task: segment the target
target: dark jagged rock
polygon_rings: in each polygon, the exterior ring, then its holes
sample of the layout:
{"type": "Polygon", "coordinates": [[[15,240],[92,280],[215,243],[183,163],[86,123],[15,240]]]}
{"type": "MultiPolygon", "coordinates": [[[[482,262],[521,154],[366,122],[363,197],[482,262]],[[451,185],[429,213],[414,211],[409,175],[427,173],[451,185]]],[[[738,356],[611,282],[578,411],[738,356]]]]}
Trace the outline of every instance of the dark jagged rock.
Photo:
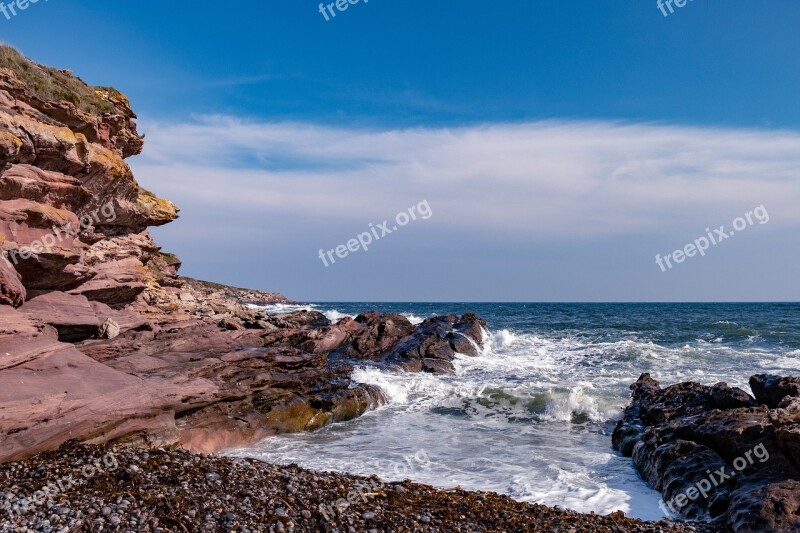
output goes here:
{"type": "Polygon", "coordinates": [[[334,358],[357,360],[384,360],[383,355],[402,339],[410,335],[415,329],[407,319],[401,315],[394,314],[384,315],[373,311],[357,316],[351,325],[349,337],[333,354],[334,358]]]}
{"type": "Polygon", "coordinates": [[[794,377],[784,377],[772,375],[760,374],[750,377],[749,384],[755,397],[758,402],[766,405],[771,408],[776,408],[785,397],[796,397],[800,396],[800,378],[794,377]]]}
{"type": "Polygon", "coordinates": [[[372,311],[358,315],[355,319],[347,317],[334,325],[325,326],[325,316],[312,312],[297,313],[268,321],[279,328],[268,333],[265,337],[267,346],[289,345],[303,350],[318,353],[331,352],[331,359],[352,362],[365,361],[384,364],[408,371],[423,371],[441,373],[452,373],[454,369],[452,363],[456,353],[474,356],[478,355],[482,337],[483,321],[474,314],[466,314],[460,318],[454,315],[430,318],[415,328],[404,316],[395,314],[383,314],[372,311]],[[313,324],[315,328],[301,328],[304,323],[313,324]]]}
{"type": "Polygon", "coordinates": [[[717,527],[737,532],[800,531],[800,499],[794,491],[800,482],[798,466],[798,428],[800,424],[800,399],[795,388],[796,378],[781,378],[777,376],[753,376],[755,399],[740,389],[721,383],[711,387],[694,383],[680,383],[663,389],[646,373],[632,386],[632,401],[613,433],[612,445],[626,456],[631,456],[643,478],[655,489],[661,491],[667,505],[675,514],[689,519],[706,521],[717,527]],[[776,410],[770,408],[777,398],[784,400],[776,410]]]}
{"type": "Polygon", "coordinates": [[[787,397],[779,404],[778,408],[769,411],[769,417],[774,429],[776,439],[781,447],[796,467],[800,468],[800,398],[794,397],[787,397]]]}
{"type": "MultiPolygon", "coordinates": [[[[436,373],[454,373],[453,362],[456,352],[472,356],[478,355],[479,351],[478,347],[482,342],[484,322],[474,314],[466,314],[459,318],[454,315],[435,317],[427,319],[408,335],[404,336],[391,349],[371,349],[364,358],[397,366],[407,371],[422,371],[436,373]]],[[[353,356],[353,350],[339,349],[335,354],[342,356],[353,356]]],[[[393,331],[395,337],[407,329],[399,328],[393,331]]],[[[355,351],[356,355],[364,352],[355,351]]]]}

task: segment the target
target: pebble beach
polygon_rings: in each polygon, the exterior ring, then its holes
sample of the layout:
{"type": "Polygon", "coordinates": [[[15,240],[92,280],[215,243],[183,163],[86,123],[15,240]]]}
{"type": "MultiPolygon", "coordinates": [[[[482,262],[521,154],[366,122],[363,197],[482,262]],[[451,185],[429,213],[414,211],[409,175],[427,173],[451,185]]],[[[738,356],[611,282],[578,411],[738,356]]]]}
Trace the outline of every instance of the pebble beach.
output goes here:
{"type": "Polygon", "coordinates": [[[202,455],[183,451],[90,446],[69,442],[56,451],[0,466],[0,510],[0,532],[183,532],[206,531],[235,532],[363,532],[374,533],[427,532],[675,532],[708,531],[690,525],[666,521],[647,523],[625,517],[621,512],[604,517],[525,503],[492,493],[468,492],[456,487],[444,490],[409,482],[385,483],[379,479],[326,472],[314,472],[291,465],[274,465],[254,460],[202,455]]]}

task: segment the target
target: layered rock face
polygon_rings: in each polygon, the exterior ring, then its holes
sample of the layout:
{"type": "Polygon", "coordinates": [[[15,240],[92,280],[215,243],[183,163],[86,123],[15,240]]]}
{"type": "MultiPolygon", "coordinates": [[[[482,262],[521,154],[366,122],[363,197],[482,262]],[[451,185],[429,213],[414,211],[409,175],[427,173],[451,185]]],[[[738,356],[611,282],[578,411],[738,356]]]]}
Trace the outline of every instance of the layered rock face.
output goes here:
{"type": "Polygon", "coordinates": [[[276,433],[309,430],[357,416],[385,401],[379,389],[351,381],[352,363],[387,365],[412,371],[451,372],[455,353],[477,354],[483,323],[474,315],[434,318],[416,328],[401,316],[372,312],[332,324],[321,314],[307,311],[276,317],[242,304],[286,302],[280,294],[244,290],[178,277],[179,258],[159,251],[146,229],[176,219],[177,207],[140,188],[124,159],[143,150],[128,100],[114,89],[90,87],[70,73],[34,64],[10,48],[0,46],[0,245],[6,257],[0,259],[0,462],[23,458],[75,439],[90,443],[172,446],[205,452],[250,444],[276,433]]]}
{"type": "Polygon", "coordinates": [[[632,401],[613,433],[613,447],[627,456],[631,456],[644,479],[662,493],[667,506],[676,514],[686,518],[712,522],[721,529],[739,532],[775,532],[800,531],[800,389],[800,378],[760,375],[753,376],[749,381],[754,397],[742,390],[722,383],[708,387],[695,383],[680,383],[663,389],[647,373],[631,386],[633,393],[632,401]]]}
{"type": "MultiPolygon", "coordinates": [[[[159,251],[145,229],[175,220],[178,211],[173,204],[141,189],[124,159],[141,151],[144,139],[136,131],[135,117],[126,98],[114,90],[90,87],[68,73],[34,64],[6,46],[0,52],[0,242],[7,258],[19,274],[25,287],[33,293],[60,290],[115,306],[131,304],[146,287],[145,266],[159,251]],[[61,100],[48,99],[52,95],[61,95],[61,100]]],[[[17,293],[7,281],[9,276],[3,271],[3,292],[17,293]]],[[[21,304],[20,297],[5,297],[14,305],[21,304]]]]}

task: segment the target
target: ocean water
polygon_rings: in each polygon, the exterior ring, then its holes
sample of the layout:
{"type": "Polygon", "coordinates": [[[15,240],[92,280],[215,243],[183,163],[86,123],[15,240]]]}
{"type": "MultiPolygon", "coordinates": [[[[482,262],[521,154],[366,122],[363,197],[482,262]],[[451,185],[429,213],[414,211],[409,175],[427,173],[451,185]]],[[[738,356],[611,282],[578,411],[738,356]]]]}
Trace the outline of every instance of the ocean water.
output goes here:
{"type": "MultiPolygon", "coordinates": [[[[278,463],[294,463],[313,469],[378,475],[387,480],[409,479],[439,487],[494,491],[520,500],[603,514],[618,510],[642,519],[658,519],[668,515],[658,493],[646,487],[629,460],[611,450],[611,432],[630,396],[629,385],[647,371],[663,385],[689,380],[709,384],[723,382],[746,389],[749,375],[765,372],[800,375],[800,304],[479,304],[323,303],[310,306],[335,321],[371,309],[404,314],[414,323],[435,314],[476,312],[487,321],[484,353],[478,357],[458,357],[456,376],[395,373],[362,364],[353,372],[354,381],[380,386],[390,399],[389,404],[353,421],[332,425],[311,433],[284,435],[268,439],[252,448],[233,451],[232,455],[248,456],[278,463]]],[[[297,306],[270,306],[270,312],[289,312],[297,306]]]]}

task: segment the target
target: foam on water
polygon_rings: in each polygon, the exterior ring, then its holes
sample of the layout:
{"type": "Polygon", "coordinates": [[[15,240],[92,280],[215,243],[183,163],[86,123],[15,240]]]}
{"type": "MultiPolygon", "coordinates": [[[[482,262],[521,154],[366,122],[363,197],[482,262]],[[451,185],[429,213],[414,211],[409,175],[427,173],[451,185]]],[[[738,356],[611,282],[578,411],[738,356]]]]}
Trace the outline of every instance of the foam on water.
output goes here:
{"type": "Polygon", "coordinates": [[[322,312],[332,323],[336,323],[344,318],[349,317],[354,318],[353,316],[345,313],[340,312],[337,310],[334,309],[330,310],[326,310],[322,312]]]}
{"type": "Polygon", "coordinates": [[[246,306],[250,308],[262,310],[269,314],[286,314],[298,311],[309,310],[316,310],[316,306],[308,304],[294,304],[276,303],[274,304],[268,304],[264,305],[250,304],[246,306]]]}
{"type": "Polygon", "coordinates": [[[319,311],[334,324],[342,319],[348,317],[354,318],[354,315],[343,313],[335,309],[320,309],[320,306],[313,304],[287,304],[279,303],[277,304],[270,304],[264,305],[248,304],[247,307],[261,310],[269,314],[279,315],[292,313],[298,311],[319,311]]]}
{"type": "Polygon", "coordinates": [[[416,325],[420,324],[424,321],[424,320],[425,319],[411,313],[401,313],[402,315],[408,319],[411,324],[416,325]]]}
{"type": "MultiPolygon", "coordinates": [[[[249,308],[261,310],[269,314],[279,315],[292,313],[298,311],[316,311],[320,312],[333,323],[337,323],[342,319],[348,317],[353,318],[357,315],[347,313],[319,304],[293,304],[278,303],[265,305],[249,304],[245,306],[249,308]]],[[[399,313],[407,319],[415,326],[421,323],[426,319],[413,313],[399,313]]]]}

